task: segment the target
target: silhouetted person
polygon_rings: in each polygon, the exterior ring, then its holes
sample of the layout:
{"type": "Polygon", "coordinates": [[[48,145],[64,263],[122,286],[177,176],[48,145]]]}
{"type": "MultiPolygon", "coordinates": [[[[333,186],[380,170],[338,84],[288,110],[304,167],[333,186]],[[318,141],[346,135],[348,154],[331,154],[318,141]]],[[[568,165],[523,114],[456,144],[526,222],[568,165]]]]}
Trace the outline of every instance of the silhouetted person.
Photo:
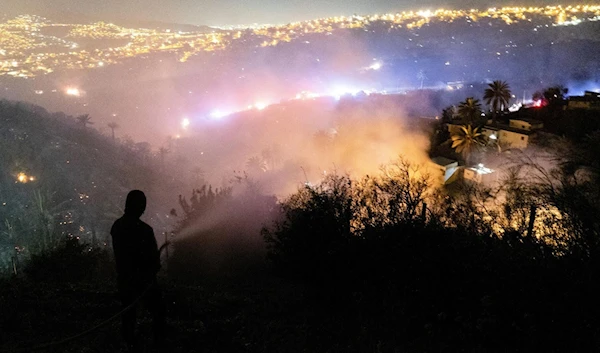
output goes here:
{"type": "MultiPolygon", "coordinates": [[[[124,215],[114,222],[111,231],[118,278],[118,291],[124,308],[129,306],[139,297],[143,295],[142,301],[153,316],[153,326],[155,343],[161,345],[165,323],[165,312],[160,289],[157,284],[156,275],[160,268],[160,255],[152,227],[139,219],[146,209],[146,198],[143,192],[139,190],[132,190],[127,196],[124,215]]],[[[131,350],[135,347],[136,308],[134,306],[122,315],[122,330],[124,338],[131,350]]]]}

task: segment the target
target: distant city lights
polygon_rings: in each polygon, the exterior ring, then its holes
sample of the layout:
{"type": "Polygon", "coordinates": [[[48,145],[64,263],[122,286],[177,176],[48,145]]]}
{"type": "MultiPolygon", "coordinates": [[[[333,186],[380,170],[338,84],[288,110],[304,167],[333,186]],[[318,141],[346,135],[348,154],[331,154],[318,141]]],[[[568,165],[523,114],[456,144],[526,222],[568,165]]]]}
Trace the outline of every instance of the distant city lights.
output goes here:
{"type": "MultiPolygon", "coordinates": [[[[585,22],[600,21],[600,5],[575,4],[566,6],[520,7],[508,7],[485,9],[443,9],[381,13],[364,16],[336,16],[278,25],[266,25],[232,26],[223,31],[214,31],[210,33],[177,31],[165,29],[127,28],[100,21],[92,24],[55,24],[39,16],[22,15],[0,23],[0,32],[10,34],[0,51],[0,55],[12,58],[0,62],[0,76],[4,75],[25,78],[43,75],[62,69],[78,69],[97,68],[115,64],[125,59],[142,56],[167,50],[177,53],[179,62],[185,62],[199,52],[211,52],[232,48],[238,41],[247,42],[250,36],[255,36],[263,41],[260,47],[281,45],[311,34],[324,33],[330,35],[341,29],[353,28],[376,32],[373,25],[389,30],[400,28],[412,30],[438,22],[451,22],[464,19],[470,23],[482,18],[497,19],[508,25],[531,22],[534,31],[551,26],[575,26],[585,22]],[[129,38],[127,45],[111,47],[107,50],[82,50],[82,45],[75,41],[94,39],[118,39],[129,38]],[[68,34],[63,37],[47,34],[39,28],[65,26],[68,34]],[[54,52],[47,48],[57,48],[62,49],[54,52]],[[13,40],[12,36],[28,40],[13,40]]],[[[368,70],[380,70],[382,63],[373,63],[368,70]]],[[[493,51],[503,58],[509,51],[493,51]]],[[[311,44],[309,40],[303,40],[304,44],[311,44]]],[[[456,45],[464,44],[457,40],[456,45]]]]}
{"type": "Polygon", "coordinates": [[[321,95],[316,93],[305,91],[299,92],[301,93],[296,94],[295,99],[305,100],[308,99],[312,99],[320,97],[321,95]]]}
{"type": "Polygon", "coordinates": [[[431,10],[426,10],[424,11],[419,11],[418,10],[417,15],[425,18],[429,18],[435,15],[434,14],[431,10]]]}
{"type": "Polygon", "coordinates": [[[66,89],[66,94],[70,96],[74,96],[79,97],[81,94],[80,89],[71,87],[66,89]]]}
{"type": "Polygon", "coordinates": [[[337,86],[331,91],[331,95],[338,100],[343,96],[349,94],[353,95],[357,94],[360,90],[344,86],[337,86]]]}
{"type": "Polygon", "coordinates": [[[512,105],[507,109],[511,112],[515,112],[519,110],[520,110],[520,108],[524,105],[521,103],[517,103],[512,105]]]}
{"type": "Polygon", "coordinates": [[[183,129],[187,129],[188,128],[190,124],[190,120],[188,118],[184,118],[181,123],[181,125],[183,129]]]}
{"type": "Polygon", "coordinates": [[[35,181],[35,177],[31,176],[29,176],[25,173],[24,172],[20,172],[17,176],[17,182],[24,183],[35,181]]]}
{"type": "Polygon", "coordinates": [[[369,69],[374,70],[376,71],[381,69],[382,65],[382,63],[378,62],[376,62],[369,66],[369,69]]]}
{"type": "Polygon", "coordinates": [[[258,110],[263,110],[269,106],[269,104],[264,102],[258,102],[254,104],[254,107],[258,110]]]}
{"type": "Polygon", "coordinates": [[[229,113],[227,113],[217,109],[216,109],[212,111],[211,111],[209,115],[212,118],[216,119],[220,119],[229,115],[231,114],[229,113]]]}

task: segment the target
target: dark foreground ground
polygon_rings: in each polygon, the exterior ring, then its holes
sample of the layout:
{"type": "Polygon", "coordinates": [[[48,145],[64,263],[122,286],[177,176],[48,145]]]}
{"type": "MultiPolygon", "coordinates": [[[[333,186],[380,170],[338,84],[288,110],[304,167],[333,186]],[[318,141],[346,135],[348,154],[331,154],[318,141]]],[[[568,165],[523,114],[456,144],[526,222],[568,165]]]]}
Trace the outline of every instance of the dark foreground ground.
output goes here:
{"type": "MultiPolygon", "coordinates": [[[[311,322],[310,311],[303,310],[302,297],[296,284],[267,276],[255,276],[248,278],[228,275],[224,277],[205,278],[194,285],[185,285],[165,276],[160,281],[164,291],[168,314],[167,348],[171,352],[250,352],[273,351],[302,351],[307,341],[307,327],[311,322]]],[[[113,284],[106,281],[87,281],[75,283],[33,282],[26,280],[10,280],[1,285],[2,329],[0,351],[29,351],[28,348],[73,336],[106,320],[121,309],[113,284]]],[[[113,352],[126,351],[121,343],[118,319],[77,340],[39,351],[54,352],[113,352]]],[[[143,308],[139,315],[140,338],[147,351],[152,351],[151,318],[143,308]]]]}
{"type": "MultiPolygon", "coordinates": [[[[532,352],[593,352],[600,346],[600,330],[594,310],[586,298],[595,295],[585,290],[552,282],[556,275],[542,282],[553,284],[537,291],[527,284],[536,278],[524,276],[517,285],[495,277],[488,280],[498,284],[498,294],[482,294],[477,291],[478,285],[467,288],[463,284],[477,280],[460,272],[450,279],[440,266],[433,267],[439,276],[425,273],[405,286],[390,286],[386,284],[360,289],[360,283],[352,282],[341,285],[333,277],[319,285],[275,276],[264,263],[215,269],[205,273],[185,263],[163,269],[160,275],[168,316],[166,338],[167,352],[532,352]],[[461,285],[453,290],[451,284],[460,280],[461,285]]],[[[63,267],[60,273],[50,262],[16,278],[0,279],[0,352],[127,352],[120,338],[120,320],[115,320],[79,339],[42,350],[31,350],[36,346],[74,336],[103,322],[121,310],[114,283],[112,263],[101,261],[102,269],[88,272],[82,271],[76,276],[63,267]]],[[[157,352],[152,346],[150,315],[144,310],[139,310],[139,331],[143,352],[157,352]]],[[[525,269],[516,268],[515,277],[525,269]]],[[[76,270],[77,263],[68,266],[76,270]]]]}

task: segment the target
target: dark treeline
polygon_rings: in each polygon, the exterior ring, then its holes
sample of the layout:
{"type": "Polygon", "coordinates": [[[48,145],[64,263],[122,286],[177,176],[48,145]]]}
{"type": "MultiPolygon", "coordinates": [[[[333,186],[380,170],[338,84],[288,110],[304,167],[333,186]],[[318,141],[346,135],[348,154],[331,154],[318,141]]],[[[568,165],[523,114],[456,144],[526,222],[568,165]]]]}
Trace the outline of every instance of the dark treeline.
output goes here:
{"type": "MultiPolygon", "coordinates": [[[[521,182],[514,175],[503,182],[505,201],[492,211],[481,206],[491,190],[461,189],[458,198],[446,195],[426,196],[426,179],[410,177],[410,165],[401,163],[381,177],[354,181],[344,177],[331,177],[318,187],[302,189],[283,204],[284,220],[273,227],[264,230],[274,270],[287,276],[299,277],[313,284],[313,301],[322,306],[322,328],[336,334],[332,342],[344,342],[357,351],[368,351],[376,347],[382,351],[529,351],[587,351],[598,347],[599,313],[596,296],[599,286],[599,231],[598,184],[575,183],[576,176],[555,169],[562,180],[551,185],[539,180],[534,184],[521,182]]],[[[321,338],[320,347],[326,346],[328,338],[321,338]]]]}

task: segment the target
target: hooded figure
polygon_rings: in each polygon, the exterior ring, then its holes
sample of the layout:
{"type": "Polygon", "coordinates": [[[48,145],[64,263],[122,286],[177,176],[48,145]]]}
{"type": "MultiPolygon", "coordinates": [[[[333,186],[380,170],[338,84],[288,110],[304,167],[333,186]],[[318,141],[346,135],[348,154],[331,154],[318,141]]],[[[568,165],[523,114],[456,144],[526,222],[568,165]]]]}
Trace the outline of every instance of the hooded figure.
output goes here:
{"type": "MultiPolygon", "coordinates": [[[[161,292],[156,281],[156,276],[160,268],[160,254],[158,250],[152,227],[139,219],[146,209],[146,198],[143,192],[139,190],[132,190],[127,196],[124,215],[115,221],[111,229],[111,234],[118,278],[117,282],[120,297],[124,308],[130,306],[138,297],[145,295],[142,299],[145,305],[153,316],[153,321],[155,341],[160,341],[164,327],[165,315],[161,292]]],[[[124,339],[130,347],[135,346],[136,306],[122,314],[122,325],[124,339]]]]}

